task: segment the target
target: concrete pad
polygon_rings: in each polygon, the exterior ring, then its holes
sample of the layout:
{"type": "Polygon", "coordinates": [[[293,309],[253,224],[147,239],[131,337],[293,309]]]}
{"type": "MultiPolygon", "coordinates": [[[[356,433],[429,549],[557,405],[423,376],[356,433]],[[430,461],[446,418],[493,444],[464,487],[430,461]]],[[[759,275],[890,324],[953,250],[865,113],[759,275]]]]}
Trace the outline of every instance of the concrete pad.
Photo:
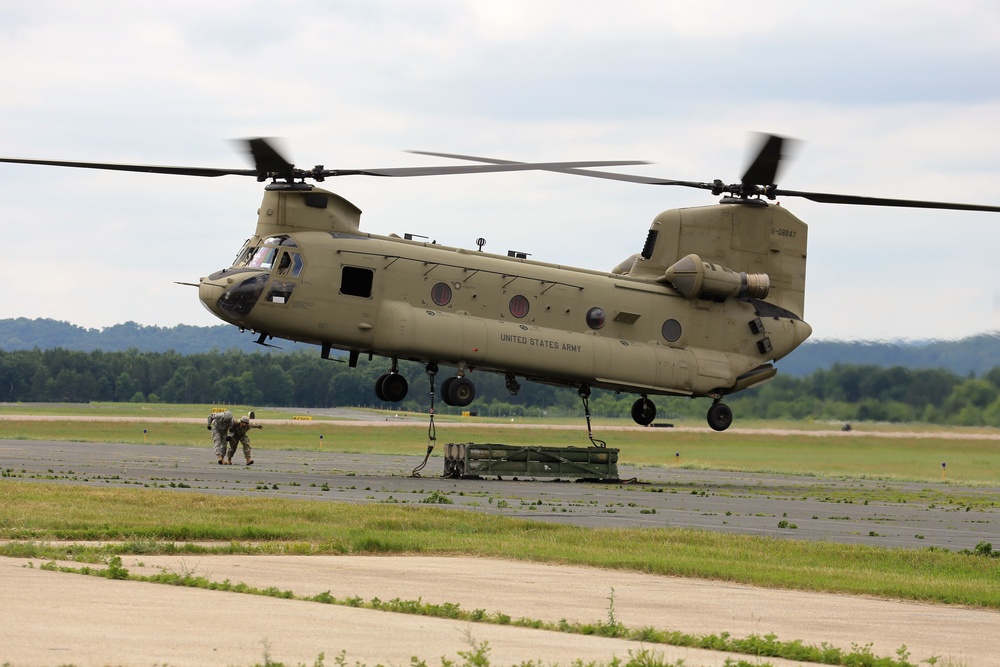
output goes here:
{"type": "MultiPolygon", "coordinates": [[[[826,642],[845,649],[870,643],[876,655],[892,655],[905,643],[915,663],[936,655],[970,666],[995,664],[994,638],[1000,613],[933,605],[892,602],[848,596],[776,591],[732,584],[562,566],[472,558],[336,556],[147,556],[123,557],[123,565],[135,574],[152,574],[163,570],[265,588],[273,586],[305,597],[329,590],[333,596],[451,602],[462,607],[550,621],[607,621],[612,587],[615,617],[629,627],[651,627],[701,634],[728,632],[736,636],[773,633],[782,641],[826,642]]],[[[21,667],[40,665],[250,665],[264,662],[265,654],[288,665],[312,665],[322,652],[328,665],[344,650],[348,663],[404,665],[415,655],[433,665],[471,649],[471,642],[489,642],[491,663],[497,667],[533,660],[543,664],[606,661],[645,648],[635,642],[366,610],[302,601],[98,578],[39,570],[40,561],[0,558],[0,590],[4,590],[0,616],[0,661],[21,667]]],[[[731,654],[651,645],[667,661],[683,660],[690,667],[723,665],[727,658],[749,659],[731,654]]],[[[802,663],[768,659],[769,663],[782,667],[802,663]]]]}
{"type": "MultiPolygon", "coordinates": [[[[506,665],[531,660],[545,664],[568,664],[576,659],[608,661],[643,648],[636,642],[570,635],[527,629],[453,621],[281,599],[127,581],[117,581],[26,568],[12,559],[0,559],[0,580],[6,603],[0,611],[0,625],[6,629],[0,659],[18,666],[73,664],[79,667],[109,665],[247,665],[263,663],[265,654],[288,665],[313,663],[324,653],[327,665],[344,650],[348,663],[404,665],[415,655],[434,665],[444,656],[462,662],[457,652],[471,650],[473,642],[489,642],[491,664],[506,665]]],[[[670,648],[666,660],[693,659],[693,665],[720,666],[730,654],[670,648]]],[[[296,578],[311,578],[309,567],[298,566],[296,578]]]]}

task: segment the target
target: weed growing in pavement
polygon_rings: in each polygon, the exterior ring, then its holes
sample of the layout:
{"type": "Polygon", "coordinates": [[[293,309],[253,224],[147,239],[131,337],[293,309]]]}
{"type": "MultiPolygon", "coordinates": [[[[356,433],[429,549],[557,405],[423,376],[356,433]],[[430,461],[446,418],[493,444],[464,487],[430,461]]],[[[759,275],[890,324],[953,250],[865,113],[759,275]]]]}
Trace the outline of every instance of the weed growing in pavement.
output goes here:
{"type": "Polygon", "coordinates": [[[622,636],[626,631],[625,627],[618,620],[615,613],[615,589],[611,587],[608,599],[607,621],[603,628],[601,633],[603,636],[614,637],[622,636]]]}
{"type": "Polygon", "coordinates": [[[448,496],[448,495],[437,490],[434,490],[419,502],[426,504],[453,504],[453,501],[448,496]]]}
{"type": "MultiPolygon", "coordinates": [[[[635,651],[629,650],[627,661],[616,657],[607,663],[599,661],[585,662],[579,659],[571,663],[571,667],[684,667],[685,663],[682,659],[675,662],[666,661],[662,654],[646,649],[642,649],[635,651]]],[[[471,648],[466,651],[458,651],[460,661],[441,657],[441,667],[491,667],[488,642],[472,642],[471,648]]],[[[736,661],[727,658],[723,667],[772,667],[771,663],[751,662],[740,660],[736,661]]],[[[258,663],[253,667],[285,667],[284,663],[273,661],[265,650],[265,663],[258,663]]],[[[344,650],[334,658],[335,667],[349,667],[346,652],[344,650]]],[[[510,667],[544,667],[543,663],[528,659],[510,667]]],[[[410,662],[410,667],[429,667],[425,660],[412,656],[410,662]]],[[[321,653],[311,667],[324,667],[324,654],[321,653]]],[[[364,663],[355,662],[353,667],[367,667],[364,663]]],[[[302,662],[295,667],[307,667],[302,662]]]]}

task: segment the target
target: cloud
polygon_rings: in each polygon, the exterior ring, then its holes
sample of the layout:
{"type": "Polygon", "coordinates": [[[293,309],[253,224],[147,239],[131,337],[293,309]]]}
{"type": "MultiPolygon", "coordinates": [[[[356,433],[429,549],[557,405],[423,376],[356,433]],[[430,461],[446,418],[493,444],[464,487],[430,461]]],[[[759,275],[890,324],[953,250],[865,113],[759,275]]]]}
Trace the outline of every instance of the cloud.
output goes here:
{"type": "MultiPolygon", "coordinates": [[[[299,164],[351,168],[445,163],[404,153],[409,148],[489,155],[509,159],[647,159],[657,164],[625,171],[678,179],[736,181],[744,170],[751,130],[774,132],[806,140],[780,183],[788,188],[907,198],[1000,203],[996,165],[1000,136],[990,130],[1000,110],[1000,9],[989,3],[849,2],[822,7],[791,2],[744,4],[717,2],[504,2],[374,0],[282,8],[263,2],[143,3],[103,0],[85,4],[66,1],[11,4],[0,9],[1,154],[41,158],[230,167],[247,164],[226,140],[250,136],[286,136],[288,156],[299,164]]],[[[192,294],[171,281],[194,279],[224,266],[252,231],[261,188],[249,178],[199,179],[2,165],[3,237],[18,248],[5,269],[32,286],[6,298],[0,316],[50,316],[88,326],[106,326],[128,320],[160,325],[214,323],[192,294]]],[[[997,327],[992,251],[999,229],[988,214],[875,210],[782,201],[811,227],[807,312],[818,337],[955,337],[997,327]]],[[[522,249],[537,259],[606,270],[640,247],[649,222],[661,209],[713,203],[703,192],[580,179],[554,173],[410,179],[339,179],[326,184],[363,208],[363,227],[375,233],[412,231],[468,248],[482,235],[493,250],[522,249]]]]}

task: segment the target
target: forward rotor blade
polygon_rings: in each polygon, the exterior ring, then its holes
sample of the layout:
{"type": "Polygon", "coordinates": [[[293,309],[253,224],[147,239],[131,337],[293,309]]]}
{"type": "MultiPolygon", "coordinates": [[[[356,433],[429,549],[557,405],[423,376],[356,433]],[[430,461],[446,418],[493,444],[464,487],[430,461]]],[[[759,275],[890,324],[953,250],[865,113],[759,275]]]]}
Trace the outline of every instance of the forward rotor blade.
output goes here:
{"type": "Polygon", "coordinates": [[[417,167],[385,168],[357,170],[330,170],[318,172],[324,176],[367,175],[394,177],[500,172],[534,170],[551,171],[559,171],[581,167],[598,166],[624,166],[642,164],[648,164],[641,161],[584,161],[529,163],[498,161],[488,164],[460,166],[439,166],[417,167]]]}
{"type": "Polygon", "coordinates": [[[780,189],[771,189],[768,196],[787,196],[800,197],[822,203],[893,207],[958,210],[996,212],[1000,212],[1000,206],[995,206],[899,199],[811,192],[780,189]]]}
{"type": "Polygon", "coordinates": [[[215,177],[227,175],[243,175],[256,176],[257,172],[253,170],[243,169],[224,169],[193,167],[171,166],[143,165],[45,160],[10,158],[0,158],[0,162],[9,163],[67,167],[134,172],[195,176],[206,177],[215,177]]]}
{"type": "Polygon", "coordinates": [[[253,176],[260,180],[266,178],[323,178],[336,176],[361,175],[396,177],[502,172],[532,170],[547,170],[556,171],[567,168],[595,166],[626,166],[646,163],[639,161],[594,161],[531,163],[515,163],[488,165],[408,167],[395,168],[310,170],[297,169],[280,155],[265,139],[247,140],[247,147],[255,162],[257,169],[227,169],[192,167],[145,165],[10,158],[0,158],[0,162],[148,173],[210,177],[229,175],[253,176]]]}
{"type": "Polygon", "coordinates": [[[286,160],[278,151],[271,142],[263,138],[246,139],[246,148],[253,160],[258,175],[268,175],[272,174],[291,175],[294,171],[294,165],[286,160]]]}
{"type": "Polygon", "coordinates": [[[610,162],[545,163],[527,163],[477,156],[426,151],[410,150],[409,153],[486,163],[494,165],[518,165],[522,168],[535,169],[564,173],[583,175],[591,177],[625,181],[644,184],[660,184],[679,185],[707,189],[711,189],[711,184],[682,181],[674,181],[637,175],[619,174],[611,172],[591,171],[586,167],[634,165],[651,164],[646,161],[634,161],[614,163],[610,162]]]}

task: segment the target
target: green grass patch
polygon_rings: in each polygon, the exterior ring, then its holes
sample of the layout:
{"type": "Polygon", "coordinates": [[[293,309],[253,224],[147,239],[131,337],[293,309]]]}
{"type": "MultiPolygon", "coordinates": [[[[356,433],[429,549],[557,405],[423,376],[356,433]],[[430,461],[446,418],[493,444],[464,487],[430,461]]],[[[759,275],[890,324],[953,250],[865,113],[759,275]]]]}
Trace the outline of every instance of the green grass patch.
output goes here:
{"type": "MultiPolygon", "coordinates": [[[[725,534],[686,529],[593,529],[472,513],[456,513],[426,505],[357,504],[189,493],[178,494],[152,489],[106,489],[0,480],[0,537],[17,540],[122,540],[148,550],[150,542],[223,541],[220,552],[329,554],[362,553],[455,554],[573,564],[657,574],[722,580],[776,588],[859,594],[1000,609],[1000,559],[938,550],[909,550],[725,534]]],[[[3,555],[23,555],[26,546],[4,546],[3,555]]]]}

